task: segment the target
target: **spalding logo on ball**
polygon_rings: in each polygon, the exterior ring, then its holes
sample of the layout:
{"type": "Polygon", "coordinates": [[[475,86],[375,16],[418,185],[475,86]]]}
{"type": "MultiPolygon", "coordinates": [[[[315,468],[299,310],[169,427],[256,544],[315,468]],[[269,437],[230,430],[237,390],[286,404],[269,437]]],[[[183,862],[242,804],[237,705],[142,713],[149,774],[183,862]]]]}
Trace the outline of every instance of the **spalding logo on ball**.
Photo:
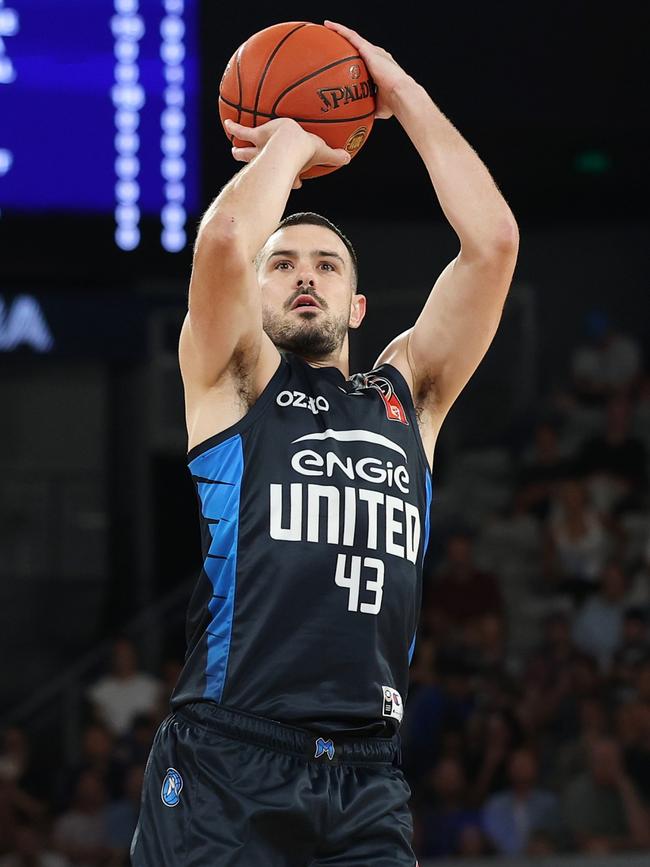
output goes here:
{"type": "MultiPolygon", "coordinates": [[[[224,71],[219,90],[219,112],[222,123],[229,119],[246,126],[255,127],[277,117],[293,118],[308,132],[318,135],[332,148],[344,148],[354,157],[366,141],[372,129],[376,109],[375,86],[362,59],[355,48],[342,36],[324,26],[306,22],[286,22],[269,27],[253,35],[237,49],[224,71]]],[[[335,166],[314,166],[300,177],[311,178],[335,171],[335,166]]],[[[243,147],[246,143],[227,134],[234,146],[243,147]]]]}

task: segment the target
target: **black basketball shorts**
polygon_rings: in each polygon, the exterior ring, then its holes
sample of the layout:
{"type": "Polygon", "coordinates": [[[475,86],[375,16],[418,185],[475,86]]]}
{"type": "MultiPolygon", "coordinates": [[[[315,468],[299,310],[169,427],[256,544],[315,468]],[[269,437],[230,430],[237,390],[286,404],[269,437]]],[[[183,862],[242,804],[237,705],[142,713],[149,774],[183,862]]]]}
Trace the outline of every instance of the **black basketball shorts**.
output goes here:
{"type": "Polygon", "coordinates": [[[211,702],[184,705],[166,718],[158,729],[146,768],[140,815],[131,849],[132,867],[299,867],[417,867],[411,846],[412,820],[408,805],[410,789],[396,763],[398,748],[395,739],[337,739],[224,708],[211,702]]]}

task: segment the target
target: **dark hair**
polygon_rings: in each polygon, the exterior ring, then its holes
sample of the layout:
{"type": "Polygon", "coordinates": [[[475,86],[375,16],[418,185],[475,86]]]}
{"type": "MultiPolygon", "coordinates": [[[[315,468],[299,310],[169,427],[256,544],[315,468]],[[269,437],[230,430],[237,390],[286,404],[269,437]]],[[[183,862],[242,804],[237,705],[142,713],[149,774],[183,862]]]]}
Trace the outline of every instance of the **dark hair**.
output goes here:
{"type": "Polygon", "coordinates": [[[288,226],[301,225],[313,225],[325,227],[333,232],[339,237],[346,247],[350,255],[353,268],[354,282],[353,286],[356,292],[358,280],[358,263],[355,251],[351,242],[343,232],[333,223],[325,217],[314,212],[298,212],[283,218],[273,233],[288,226]]]}

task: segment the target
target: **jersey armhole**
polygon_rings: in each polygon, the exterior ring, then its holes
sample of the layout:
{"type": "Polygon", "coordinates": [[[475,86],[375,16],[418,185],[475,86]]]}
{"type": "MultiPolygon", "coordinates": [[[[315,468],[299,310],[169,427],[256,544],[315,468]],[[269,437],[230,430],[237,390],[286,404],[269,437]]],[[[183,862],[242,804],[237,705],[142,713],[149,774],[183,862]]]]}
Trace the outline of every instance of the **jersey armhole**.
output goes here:
{"type": "Polygon", "coordinates": [[[278,367],[258,398],[245,415],[232,425],[199,443],[187,452],[186,458],[188,463],[192,462],[195,458],[226,440],[238,434],[242,433],[254,424],[266,407],[276,388],[289,378],[290,370],[290,365],[284,355],[280,354],[280,361],[278,367]]]}
{"type": "Polygon", "coordinates": [[[414,434],[421,455],[424,461],[425,467],[430,477],[432,477],[432,472],[422,439],[411,391],[402,373],[393,365],[387,362],[380,365],[375,370],[379,371],[383,369],[388,369],[398,397],[405,407],[409,421],[414,430],[414,434]]]}

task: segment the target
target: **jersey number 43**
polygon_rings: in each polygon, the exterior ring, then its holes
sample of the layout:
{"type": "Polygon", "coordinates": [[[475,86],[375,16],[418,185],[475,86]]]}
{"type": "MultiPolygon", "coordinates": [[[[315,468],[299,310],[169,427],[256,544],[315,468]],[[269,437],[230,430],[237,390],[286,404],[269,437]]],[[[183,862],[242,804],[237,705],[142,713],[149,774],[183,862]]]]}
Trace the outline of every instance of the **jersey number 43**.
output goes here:
{"type": "Polygon", "coordinates": [[[364,557],[353,555],[339,554],[337,558],[335,582],[338,586],[348,588],[349,592],[348,603],[348,611],[377,615],[381,608],[384,579],[384,564],[382,560],[372,557],[364,557]],[[359,598],[362,581],[364,590],[374,593],[374,601],[359,603],[359,598]],[[349,561],[349,574],[347,574],[349,561]],[[362,569],[365,570],[362,577],[362,569]]]}

